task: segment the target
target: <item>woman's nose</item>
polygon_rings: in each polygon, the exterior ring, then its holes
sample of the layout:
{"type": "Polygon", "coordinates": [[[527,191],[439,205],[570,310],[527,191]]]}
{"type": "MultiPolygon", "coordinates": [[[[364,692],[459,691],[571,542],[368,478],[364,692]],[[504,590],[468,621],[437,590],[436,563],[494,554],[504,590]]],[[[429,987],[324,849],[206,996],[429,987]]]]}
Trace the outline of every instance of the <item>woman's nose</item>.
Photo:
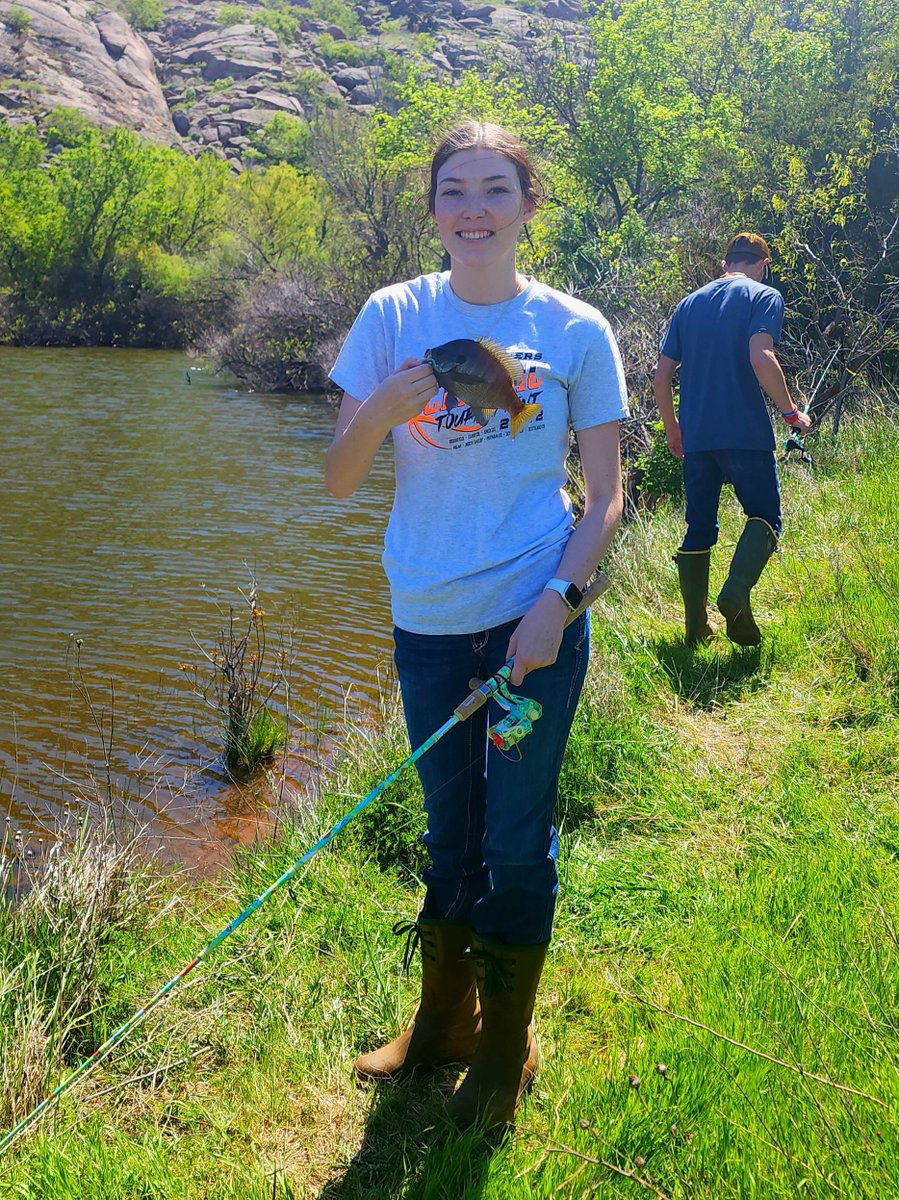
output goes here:
{"type": "Polygon", "coordinates": [[[467,194],[463,211],[466,216],[470,217],[483,215],[486,208],[485,200],[482,194],[479,193],[475,194],[467,194]]]}

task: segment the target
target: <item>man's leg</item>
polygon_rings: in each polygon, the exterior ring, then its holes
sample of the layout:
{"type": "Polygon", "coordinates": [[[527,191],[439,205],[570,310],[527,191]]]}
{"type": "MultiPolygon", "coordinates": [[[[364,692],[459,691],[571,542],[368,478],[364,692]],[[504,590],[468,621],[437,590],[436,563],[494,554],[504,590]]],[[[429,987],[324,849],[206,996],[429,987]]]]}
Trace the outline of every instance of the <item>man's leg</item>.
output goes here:
{"type": "Polygon", "coordinates": [[[718,596],[717,605],[727,622],[726,635],[740,645],[757,645],[762,637],[751,608],[750,594],[776,547],[782,524],[779,477],[774,451],[736,450],[726,452],[726,469],[747,520],[733,555],[727,579],[718,596]]]}
{"type": "Polygon", "coordinates": [[[714,452],[693,452],[684,455],[684,478],[686,497],[687,532],[682,546],[675,555],[685,614],[685,640],[691,645],[712,640],[715,631],[709,623],[707,609],[711,547],[716,543],[718,535],[718,507],[724,478],[714,452]]]}

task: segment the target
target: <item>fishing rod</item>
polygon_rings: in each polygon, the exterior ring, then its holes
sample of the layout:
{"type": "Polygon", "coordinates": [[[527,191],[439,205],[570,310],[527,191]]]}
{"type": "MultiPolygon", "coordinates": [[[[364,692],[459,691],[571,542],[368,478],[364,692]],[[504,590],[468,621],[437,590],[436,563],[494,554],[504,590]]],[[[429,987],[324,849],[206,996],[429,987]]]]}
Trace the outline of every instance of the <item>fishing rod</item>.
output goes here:
{"type": "MultiPolygon", "coordinates": [[[[489,679],[476,687],[454,711],[452,716],[393,771],[354,806],[242,912],[223,929],[142,1007],[120,1026],[49,1095],[0,1139],[0,1155],[55,1102],[79,1080],[95,1067],[134,1029],[199,965],[277,891],[291,881],[302,867],[339,835],[346,826],[376,799],[408,767],[417,761],[454,727],[468,719],[494,696],[508,715],[487,730],[491,738],[500,749],[508,749],[526,736],[543,711],[539,704],[509,691],[508,685],[514,661],[510,660],[489,679]]],[[[566,627],[610,586],[610,579],[601,570],[585,591],[581,605],[567,618],[566,627]]]]}
{"type": "MultiPolygon", "coordinates": [[[[792,450],[799,450],[802,461],[811,463],[811,456],[806,443],[806,435],[802,435],[791,429],[784,443],[784,455],[788,458],[792,450]]],[[[807,415],[815,401],[830,368],[840,352],[840,346],[833,353],[822,371],[817,383],[801,409],[803,413],[807,415]]]]}

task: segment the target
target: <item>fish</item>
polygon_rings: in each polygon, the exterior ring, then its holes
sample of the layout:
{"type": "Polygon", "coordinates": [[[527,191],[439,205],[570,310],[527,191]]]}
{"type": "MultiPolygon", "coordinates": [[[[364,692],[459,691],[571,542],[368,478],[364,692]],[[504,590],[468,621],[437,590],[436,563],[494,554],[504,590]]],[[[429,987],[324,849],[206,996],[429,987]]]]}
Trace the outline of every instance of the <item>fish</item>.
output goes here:
{"type": "Polygon", "coordinates": [[[503,347],[489,338],[473,339],[461,337],[425,351],[424,360],[431,366],[438,384],[446,392],[446,406],[449,411],[463,403],[469,406],[475,419],[485,426],[499,408],[508,412],[511,419],[511,433],[514,438],[542,409],[542,403],[523,402],[516,389],[521,373],[521,364],[503,347]]]}

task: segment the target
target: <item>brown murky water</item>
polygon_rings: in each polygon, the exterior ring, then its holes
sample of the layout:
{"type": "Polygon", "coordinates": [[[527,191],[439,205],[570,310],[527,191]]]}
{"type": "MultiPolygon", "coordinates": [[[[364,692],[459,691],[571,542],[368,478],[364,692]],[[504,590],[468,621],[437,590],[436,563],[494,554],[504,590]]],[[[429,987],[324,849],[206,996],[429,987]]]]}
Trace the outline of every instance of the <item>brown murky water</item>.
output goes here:
{"type": "Polygon", "coordinates": [[[247,615],[243,594],[256,577],[271,647],[292,630],[294,713],[288,780],[298,787],[305,777],[310,726],[325,745],[342,727],[344,714],[363,720],[370,713],[390,650],[389,602],[379,560],[392,489],[392,463],[384,453],[365,488],[348,501],[334,501],[323,488],[323,458],[336,415],[322,398],[249,394],[169,352],[0,348],[0,820],[34,840],[67,809],[106,791],[107,776],[129,793],[132,815],[148,826],[147,841],[171,859],[202,866],[219,859],[236,840],[252,839],[270,808],[269,790],[233,784],[220,768],[221,727],[216,715],[193,691],[179,663],[205,664],[198,646],[211,651],[233,605],[238,625],[247,615]]]}

